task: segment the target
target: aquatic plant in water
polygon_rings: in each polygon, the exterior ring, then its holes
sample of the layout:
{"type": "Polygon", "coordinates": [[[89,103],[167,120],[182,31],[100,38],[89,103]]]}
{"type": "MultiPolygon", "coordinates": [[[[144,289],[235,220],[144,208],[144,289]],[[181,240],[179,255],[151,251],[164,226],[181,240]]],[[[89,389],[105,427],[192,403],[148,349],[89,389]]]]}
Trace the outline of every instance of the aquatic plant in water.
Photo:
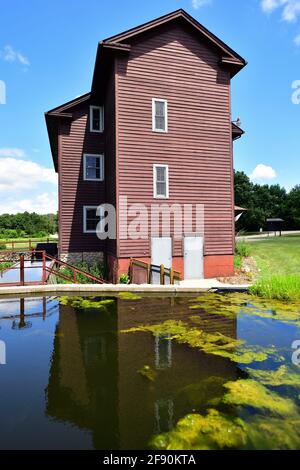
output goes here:
{"type": "Polygon", "coordinates": [[[68,305],[74,308],[83,309],[93,309],[106,310],[106,307],[111,306],[116,301],[112,299],[107,299],[99,300],[96,298],[73,297],[60,297],[59,301],[61,305],[68,305]]]}
{"type": "Polygon", "coordinates": [[[288,386],[298,388],[300,388],[300,374],[290,371],[287,366],[283,365],[276,370],[275,371],[271,370],[261,370],[247,369],[248,373],[250,374],[252,378],[257,380],[264,385],[267,385],[275,387],[280,386],[288,386]]]}
{"type": "Polygon", "coordinates": [[[226,379],[222,377],[216,376],[212,376],[205,379],[200,382],[195,384],[191,384],[185,387],[180,390],[177,396],[181,403],[185,403],[190,409],[197,410],[204,407],[206,408],[211,406],[215,407],[220,404],[222,398],[224,394],[224,389],[223,385],[226,383],[226,379]]]}
{"type": "Polygon", "coordinates": [[[256,417],[247,424],[248,447],[258,450],[299,450],[300,446],[300,418],[295,416],[285,420],[277,418],[270,418],[266,419],[262,417],[256,417]]]}
{"type": "Polygon", "coordinates": [[[119,298],[123,300],[141,300],[142,298],[142,297],[138,295],[131,292],[120,292],[118,295],[119,298]]]}
{"type": "Polygon", "coordinates": [[[191,301],[190,309],[194,311],[195,310],[205,311],[206,314],[213,315],[219,315],[234,319],[239,314],[247,314],[262,318],[271,318],[286,323],[292,324],[300,328],[300,301],[292,301],[286,302],[275,299],[266,299],[253,295],[234,293],[225,294],[209,293],[205,293],[201,296],[196,298],[191,301]]]}
{"type": "Polygon", "coordinates": [[[266,360],[269,355],[276,355],[275,348],[261,348],[258,346],[247,346],[244,341],[231,338],[219,333],[207,333],[202,330],[195,327],[191,327],[187,324],[181,321],[168,320],[162,324],[141,326],[127,330],[123,330],[122,333],[149,332],[156,336],[169,335],[169,339],[177,341],[180,344],[186,344],[191,347],[199,349],[208,354],[224,357],[234,362],[242,364],[249,364],[253,362],[262,362],[266,360]]]}
{"type": "Polygon", "coordinates": [[[156,373],[150,366],[146,365],[139,370],[138,369],[138,373],[149,380],[149,381],[154,382],[156,379],[157,374],[156,373]]]}
{"type": "Polygon", "coordinates": [[[290,399],[281,397],[277,394],[269,390],[263,385],[251,379],[247,379],[245,380],[241,379],[236,381],[226,383],[224,386],[228,391],[224,396],[222,402],[227,405],[230,405],[251,407],[263,411],[282,416],[296,416],[298,411],[296,404],[290,399]]]}
{"type": "Polygon", "coordinates": [[[253,418],[247,423],[241,419],[236,417],[232,417],[216,410],[210,410],[205,417],[199,414],[189,415],[180,420],[174,429],[166,433],[154,437],[150,442],[150,446],[157,450],[210,450],[233,449],[280,450],[298,450],[300,446],[300,419],[296,416],[291,417],[287,420],[283,420],[279,418],[257,416],[253,418]]]}
{"type": "Polygon", "coordinates": [[[188,415],[179,421],[176,427],[172,431],[154,437],[150,444],[152,448],[163,450],[216,450],[230,448],[238,448],[243,446],[247,441],[246,427],[243,421],[236,417],[232,417],[223,414],[216,410],[211,409],[206,416],[195,414],[188,415]]]}

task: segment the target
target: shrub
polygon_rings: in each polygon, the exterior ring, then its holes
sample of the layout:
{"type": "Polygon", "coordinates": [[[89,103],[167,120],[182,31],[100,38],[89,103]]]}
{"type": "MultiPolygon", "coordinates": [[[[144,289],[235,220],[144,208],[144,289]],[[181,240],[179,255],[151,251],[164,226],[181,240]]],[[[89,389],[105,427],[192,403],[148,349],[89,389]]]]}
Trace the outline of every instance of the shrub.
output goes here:
{"type": "Polygon", "coordinates": [[[122,274],[119,279],[119,283],[122,284],[129,284],[130,280],[129,276],[127,275],[129,274],[122,274]]]}
{"type": "MultiPolygon", "coordinates": [[[[83,271],[95,277],[105,279],[107,274],[106,265],[99,263],[95,263],[92,265],[90,265],[86,262],[80,262],[73,265],[82,271],[83,271]]],[[[82,274],[77,274],[77,282],[81,284],[93,284],[94,282],[93,280],[87,277],[82,274]]],[[[73,270],[68,267],[63,267],[60,271],[65,275],[69,277],[73,278],[73,270]]],[[[64,283],[69,282],[62,279],[58,279],[58,283],[64,283]]]]}
{"type": "Polygon", "coordinates": [[[252,249],[251,251],[251,247],[248,243],[244,242],[238,242],[235,249],[236,255],[237,255],[243,258],[248,257],[251,255],[252,249]]]}
{"type": "Polygon", "coordinates": [[[0,271],[3,271],[11,267],[14,264],[11,262],[0,262],[0,271]]]}
{"type": "Polygon", "coordinates": [[[6,245],[4,244],[0,244],[0,250],[6,250],[6,245]]]}

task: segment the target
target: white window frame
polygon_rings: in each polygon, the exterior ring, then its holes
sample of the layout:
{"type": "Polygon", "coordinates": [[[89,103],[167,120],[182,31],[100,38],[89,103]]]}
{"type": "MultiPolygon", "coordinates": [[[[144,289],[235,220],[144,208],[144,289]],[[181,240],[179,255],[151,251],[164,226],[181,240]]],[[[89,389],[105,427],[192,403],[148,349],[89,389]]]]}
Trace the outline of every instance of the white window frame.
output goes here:
{"type": "Polygon", "coordinates": [[[83,154],[83,177],[84,181],[99,182],[103,182],[105,178],[105,165],[104,154],[96,154],[87,153],[83,154]],[[88,157],[90,157],[99,158],[100,162],[100,178],[87,178],[86,172],[87,168],[86,164],[87,158],[88,157]]]}
{"type": "MultiPolygon", "coordinates": [[[[98,232],[95,230],[87,230],[86,223],[87,222],[87,218],[86,216],[87,210],[94,209],[96,209],[97,210],[99,206],[83,206],[83,232],[86,234],[95,234],[98,232]]],[[[104,227],[102,222],[101,230],[102,234],[104,231],[104,227]]]]}
{"type": "Polygon", "coordinates": [[[157,199],[169,199],[169,166],[164,164],[154,164],[153,167],[153,190],[154,198],[157,199]],[[166,170],[166,196],[158,195],[157,192],[157,174],[156,169],[158,168],[165,168],[166,170]]]}
{"type": "Polygon", "coordinates": [[[156,98],[152,98],[152,128],[153,132],[160,133],[168,133],[168,101],[163,99],[156,98]],[[156,102],[160,102],[165,104],[165,128],[164,130],[156,128],[155,111],[156,106],[155,105],[156,102]]]}
{"type": "Polygon", "coordinates": [[[89,117],[90,125],[90,132],[97,133],[103,133],[104,131],[104,106],[97,106],[91,105],[90,108],[90,113],[89,117]],[[100,129],[94,129],[93,126],[93,112],[95,109],[100,110],[100,129]]]}

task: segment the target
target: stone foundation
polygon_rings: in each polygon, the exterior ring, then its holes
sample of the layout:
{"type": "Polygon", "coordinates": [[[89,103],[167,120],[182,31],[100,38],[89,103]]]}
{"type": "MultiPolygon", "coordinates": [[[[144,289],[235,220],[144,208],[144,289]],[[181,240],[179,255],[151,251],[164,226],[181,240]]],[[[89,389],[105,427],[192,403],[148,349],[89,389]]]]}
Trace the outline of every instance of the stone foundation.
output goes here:
{"type": "Polygon", "coordinates": [[[75,264],[83,262],[87,262],[87,263],[92,265],[96,263],[103,263],[104,261],[104,253],[102,252],[75,252],[73,253],[60,253],[59,257],[61,261],[71,264],[75,264]]]}

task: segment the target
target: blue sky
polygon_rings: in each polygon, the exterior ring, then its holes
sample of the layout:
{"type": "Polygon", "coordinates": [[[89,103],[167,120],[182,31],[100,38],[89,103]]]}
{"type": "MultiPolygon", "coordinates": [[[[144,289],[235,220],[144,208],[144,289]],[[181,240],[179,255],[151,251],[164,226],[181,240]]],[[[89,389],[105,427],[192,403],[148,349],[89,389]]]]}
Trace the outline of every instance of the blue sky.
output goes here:
{"type": "Polygon", "coordinates": [[[232,82],[233,118],[240,117],[247,136],[235,143],[235,168],[244,171],[256,181],[262,183],[278,183],[289,189],[300,182],[299,136],[300,112],[300,0],[154,0],[142,2],[138,0],[116,0],[109,2],[102,0],[0,0],[0,213],[33,210],[44,213],[56,210],[57,183],[53,168],[44,119],[45,111],[90,90],[97,44],[99,40],[181,7],[186,10],[248,60],[250,64],[232,82]],[[4,100],[3,83],[6,87],[6,104],[2,104],[4,100]]]}

